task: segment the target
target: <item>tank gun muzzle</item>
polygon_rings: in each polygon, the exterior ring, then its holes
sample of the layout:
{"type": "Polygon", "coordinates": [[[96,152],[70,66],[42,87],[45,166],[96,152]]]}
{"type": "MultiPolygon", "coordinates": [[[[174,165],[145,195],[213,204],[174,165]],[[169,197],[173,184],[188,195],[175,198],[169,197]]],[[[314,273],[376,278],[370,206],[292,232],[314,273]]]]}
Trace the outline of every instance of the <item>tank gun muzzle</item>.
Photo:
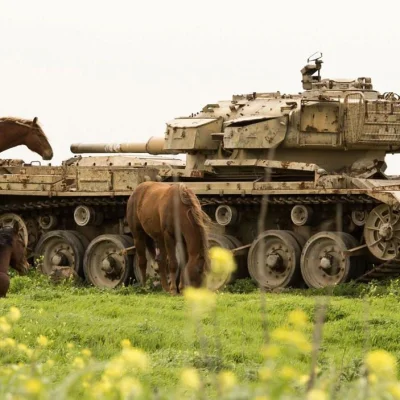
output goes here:
{"type": "Polygon", "coordinates": [[[71,144],[70,148],[71,152],[75,154],[86,153],[147,153],[152,155],[165,154],[171,154],[171,151],[164,149],[164,144],[165,140],[164,137],[151,137],[147,142],[143,143],[127,142],[129,143],[77,143],[71,144]]]}

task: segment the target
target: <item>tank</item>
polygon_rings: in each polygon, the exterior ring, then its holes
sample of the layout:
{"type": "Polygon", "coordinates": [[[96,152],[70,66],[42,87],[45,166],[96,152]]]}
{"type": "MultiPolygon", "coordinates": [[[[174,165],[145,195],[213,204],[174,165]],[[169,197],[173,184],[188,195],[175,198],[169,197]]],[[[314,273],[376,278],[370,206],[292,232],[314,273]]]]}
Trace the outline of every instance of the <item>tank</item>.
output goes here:
{"type": "MultiPolygon", "coordinates": [[[[386,175],[385,154],[400,152],[400,98],[393,92],[381,93],[373,89],[372,78],[329,79],[321,77],[322,53],[309,58],[301,73],[302,91],[296,94],[283,94],[279,92],[255,92],[233,95],[231,99],[207,104],[198,112],[168,121],[163,136],[151,138],[145,143],[103,144],[71,144],[72,153],[136,153],[186,155],[184,165],[157,168],[156,179],[174,184],[176,180],[185,182],[198,196],[204,209],[217,225],[211,236],[211,243],[232,249],[236,254],[241,273],[248,273],[262,288],[275,289],[304,285],[319,288],[346,282],[352,279],[363,281],[397,276],[399,271],[400,225],[400,180],[386,175]]],[[[124,199],[130,195],[129,191],[121,194],[124,199]]],[[[111,191],[105,187],[102,196],[111,191]]]]}
{"type": "MultiPolygon", "coordinates": [[[[44,273],[51,274],[58,268],[71,268],[84,279],[98,287],[112,288],[135,280],[136,265],[132,238],[125,219],[126,203],[134,188],[143,181],[184,182],[195,191],[204,209],[215,223],[210,236],[210,244],[229,248],[236,254],[238,272],[214,283],[216,288],[238,277],[251,276],[261,287],[272,290],[295,286],[324,287],[355,279],[361,281],[395,277],[399,272],[400,222],[400,179],[385,175],[385,154],[398,152],[400,147],[400,98],[393,92],[381,93],[373,89],[371,78],[341,79],[321,79],[322,54],[309,59],[301,71],[303,91],[296,94],[253,92],[205,105],[199,112],[167,121],[164,135],[150,138],[143,143],[91,144],[71,144],[71,151],[77,155],[55,166],[38,162],[28,164],[21,160],[0,160],[0,226],[18,225],[21,236],[27,245],[31,261],[39,259],[39,266],[44,273]],[[108,153],[88,156],[84,153],[108,153]]],[[[148,271],[154,274],[154,264],[149,260],[148,271]]]]}

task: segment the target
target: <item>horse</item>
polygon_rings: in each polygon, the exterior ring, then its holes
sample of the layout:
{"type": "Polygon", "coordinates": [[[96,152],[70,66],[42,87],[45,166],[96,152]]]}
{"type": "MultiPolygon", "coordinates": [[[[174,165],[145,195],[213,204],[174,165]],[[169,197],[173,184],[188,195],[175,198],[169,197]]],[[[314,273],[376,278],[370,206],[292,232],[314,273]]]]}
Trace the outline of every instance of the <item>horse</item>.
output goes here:
{"type": "Polygon", "coordinates": [[[45,134],[40,126],[36,117],[32,120],[10,117],[0,118],[0,152],[19,145],[25,145],[32,151],[38,154],[45,160],[51,160],[53,157],[53,150],[45,134]]]}
{"type": "Polygon", "coordinates": [[[10,278],[8,275],[8,271],[10,266],[17,271],[19,275],[26,275],[30,266],[26,258],[26,248],[24,243],[18,233],[18,225],[14,225],[14,227],[6,227],[0,230],[0,297],[6,297],[10,284],[10,278]]]}
{"type": "Polygon", "coordinates": [[[127,203],[126,218],[133,237],[138,259],[142,285],[146,285],[146,270],[147,264],[146,249],[157,263],[162,289],[174,295],[178,294],[177,281],[177,275],[178,263],[176,255],[177,244],[182,244],[185,258],[187,262],[180,274],[179,292],[181,292],[186,284],[198,288],[202,286],[206,274],[209,270],[208,243],[208,231],[207,224],[212,221],[203,211],[195,193],[182,183],[172,185],[160,182],[143,182],[138,185],[131,195],[127,203]],[[169,274],[169,287],[167,280],[167,270],[169,274]]]}

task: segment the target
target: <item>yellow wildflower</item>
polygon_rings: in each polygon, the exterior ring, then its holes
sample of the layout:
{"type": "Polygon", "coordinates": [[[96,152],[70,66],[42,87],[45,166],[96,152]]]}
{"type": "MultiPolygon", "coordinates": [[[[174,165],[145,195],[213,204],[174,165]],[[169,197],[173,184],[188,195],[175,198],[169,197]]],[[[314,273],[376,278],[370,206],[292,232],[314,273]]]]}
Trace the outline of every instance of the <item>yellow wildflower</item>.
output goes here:
{"type": "Polygon", "coordinates": [[[307,325],[308,319],[307,315],[301,310],[297,309],[299,310],[295,310],[289,313],[288,318],[289,323],[295,326],[296,327],[303,327],[307,325]]]}
{"type": "Polygon", "coordinates": [[[74,344],[70,342],[68,343],[67,344],[67,348],[69,349],[73,349],[74,348],[74,344]]]}
{"type": "Polygon", "coordinates": [[[396,358],[391,354],[384,350],[375,350],[368,353],[366,357],[366,364],[368,368],[371,373],[375,373],[379,378],[392,379],[396,377],[397,371],[396,358]]]}
{"type": "Polygon", "coordinates": [[[259,377],[261,381],[268,381],[273,376],[272,371],[270,368],[266,367],[261,367],[258,372],[259,377]]]}
{"type": "Polygon", "coordinates": [[[54,360],[50,359],[49,358],[46,362],[46,365],[49,367],[53,367],[55,363],[54,360]]]}
{"type": "Polygon", "coordinates": [[[273,344],[269,345],[266,345],[262,347],[261,352],[264,358],[274,358],[278,356],[280,352],[280,351],[279,347],[273,344]]]}
{"type": "Polygon", "coordinates": [[[14,339],[10,338],[5,338],[7,339],[4,339],[5,346],[10,347],[15,347],[16,345],[16,341],[14,339]]]}
{"type": "Polygon", "coordinates": [[[307,400],[326,400],[327,398],[327,396],[325,392],[319,389],[313,389],[309,391],[307,395],[307,400]]]}
{"type": "Polygon", "coordinates": [[[121,372],[124,368],[124,362],[123,360],[119,358],[115,358],[108,363],[104,373],[106,377],[107,376],[114,377],[119,377],[121,373],[121,372]]]}
{"type": "Polygon", "coordinates": [[[124,339],[121,341],[121,345],[123,348],[132,347],[131,343],[129,339],[124,339]]]}
{"type": "Polygon", "coordinates": [[[113,386],[108,378],[105,378],[103,375],[102,379],[93,386],[93,394],[98,397],[101,397],[101,395],[106,393],[110,391],[113,386]]]}
{"type": "Polygon", "coordinates": [[[305,375],[301,375],[297,380],[297,382],[301,385],[306,385],[304,384],[308,383],[309,379],[309,375],[303,374],[305,375]]]}
{"type": "Polygon", "coordinates": [[[234,373],[230,371],[221,371],[217,377],[218,382],[222,391],[228,391],[234,387],[236,383],[236,377],[234,373]]]}
{"type": "Polygon", "coordinates": [[[311,344],[307,341],[306,337],[300,332],[287,330],[282,328],[278,328],[271,333],[271,338],[275,340],[284,344],[293,346],[300,351],[305,353],[310,352],[312,348],[311,344]]]}
{"type": "Polygon", "coordinates": [[[190,388],[194,390],[199,390],[201,385],[200,377],[197,370],[194,368],[186,368],[182,371],[181,376],[181,384],[186,387],[190,388]]]}
{"type": "Polygon", "coordinates": [[[8,314],[8,319],[13,322],[15,322],[19,320],[21,316],[19,309],[13,306],[12,306],[8,314]]]}
{"type": "Polygon", "coordinates": [[[75,357],[74,361],[73,362],[73,366],[79,369],[80,369],[84,368],[85,364],[84,360],[82,359],[84,358],[79,357],[75,357]]]}
{"type": "Polygon", "coordinates": [[[0,323],[0,332],[7,334],[8,333],[11,331],[11,325],[8,323],[4,321],[3,321],[1,322],[0,323]]]}
{"type": "Polygon", "coordinates": [[[136,348],[131,347],[131,348],[127,347],[125,348],[124,348],[121,354],[122,359],[131,367],[133,367],[137,368],[141,370],[145,370],[148,368],[149,364],[149,360],[147,355],[143,350],[136,348]]]}
{"type": "Polygon", "coordinates": [[[297,377],[297,373],[295,369],[289,366],[283,366],[280,371],[280,376],[281,376],[285,379],[292,379],[296,377],[297,377]]]}
{"type": "Polygon", "coordinates": [[[377,377],[374,373],[370,373],[367,378],[369,383],[373,385],[377,383],[378,381],[377,377]]]}
{"type": "Polygon", "coordinates": [[[236,269],[236,265],[234,257],[232,251],[221,247],[212,247],[209,251],[209,255],[211,263],[211,272],[217,275],[223,275],[233,273],[236,269]]]}
{"type": "Polygon", "coordinates": [[[258,396],[257,396],[253,399],[256,400],[269,400],[269,397],[265,395],[260,395],[258,396]]]}
{"type": "Polygon", "coordinates": [[[141,395],[143,391],[142,386],[138,380],[134,378],[130,377],[123,377],[119,383],[119,390],[123,398],[131,398],[129,397],[135,398],[141,395]]]}
{"type": "Polygon", "coordinates": [[[45,347],[49,344],[49,340],[45,336],[41,335],[37,338],[37,342],[41,347],[45,347]]]}
{"type": "Polygon", "coordinates": [[[209,290],[205,288],[201,288],[187,287],[184,292],[184,296],[186,301],[189,305],[194,313],[199,314],[204,313],[213,309],[216,303],[216,297],[215,293],[214,293],[209,290]]]}
{"type": "Polygon", "coordinates": [[[92,353],[91,352],[89,349],[85,348],[86,349],[83,349],[81,353],[86,357],[90,357],[92,353]]]}
{"type": "Polygon", "coordinates": [[[24,385],[26,391],[31,394],[38,394],[42,389],[42,384],[40,380],[32,378],[32,379],[27,380],[24,385]]]}
{"type": "Polygon", "coordinates": [[[394,399],[399,400],[400,398],[400,383],[396,382],[397,383],[390,384],[388,387],[388,392],[392,395],[394,399]]]}

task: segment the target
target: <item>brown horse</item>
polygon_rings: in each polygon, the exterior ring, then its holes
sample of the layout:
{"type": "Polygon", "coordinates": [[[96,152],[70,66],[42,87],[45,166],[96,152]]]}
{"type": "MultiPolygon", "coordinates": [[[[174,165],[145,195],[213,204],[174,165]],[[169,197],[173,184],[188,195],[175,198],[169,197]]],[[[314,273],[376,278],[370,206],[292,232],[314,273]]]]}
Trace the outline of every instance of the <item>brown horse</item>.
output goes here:
{"type": "Polygon", "coordinates": [[[18,227],[16,224],[13,228],[7,227],[0,230],[0,297],[6,297],[10,284],[10,279],[8,275],[9,265],[13,268],[21,275],[26,275],[28,271],[29,267],[26,257],[26,248],[24,243],[18,234],[18,227]]]}
{"type": "Polygon", "coordinates": [[[209,268],[207,224],[211,219],[202,211],[200,203],[194,193],[183,184],[172,185],[158,182],[145,182],[138,185],[130,197],[127,204],[127,221],[134,239],[134,243],[136,248],[143,286],[146,282],[146,271],[147,263],[145,249],[155,258],[155,254],[159,251],[156,258],[158,264],[161,283],[164,290],[173,294],[177,294],[177,275],[178,263],[176,255],[177,243],[182,243],[185,257],[188,261],[180,275],[179,291],[183,289],[185,285],[191,285],[195,287],[200,287],[209,268]],[[167,270],[169,274],[170,287],[167,281],[167,270]]]}
{"type": "Polygon", "coordinates": [[[53,157],[53,150],[46,136],[37,121],[37,116],[32,120],[21,119],[12,117],[4,117],[0,119],[0,152],[1,152],[19,145],[25,145],[32,151],[38,154],[45,160],[51,160],[53,157]]]}

